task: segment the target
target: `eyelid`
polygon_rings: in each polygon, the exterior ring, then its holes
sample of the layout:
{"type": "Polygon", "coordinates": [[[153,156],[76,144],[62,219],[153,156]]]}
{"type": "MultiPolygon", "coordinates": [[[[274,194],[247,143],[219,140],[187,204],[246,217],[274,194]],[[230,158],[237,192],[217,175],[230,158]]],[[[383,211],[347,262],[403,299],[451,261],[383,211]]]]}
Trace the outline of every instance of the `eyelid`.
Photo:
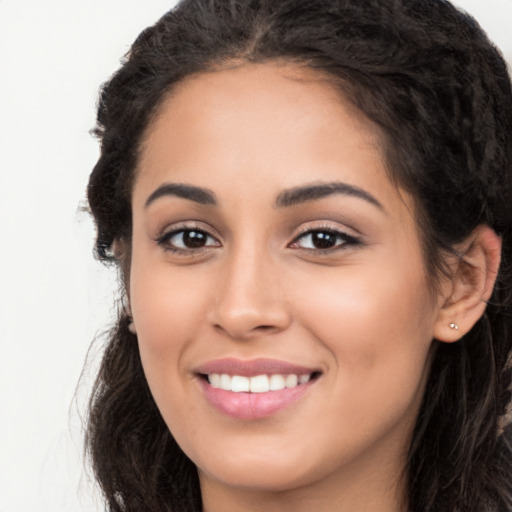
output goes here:
{"type": "Polygon", "coordinates": [[[343,229],[340,227],[336,227],[326,224],[314,226],[308,226],[302,229],[299,233],[295,235],[292,241],[288,246],[294,249],[300,250],[312,253],[318,253],[322,254],[343,250],[353,246],[362,245],[363,243],[360,235],[355,235],[348,232],[350,230],[343,229]],[[321,232],[334,235],[343,239],[343,243],[339,243],[330,248],[314,248],[292,247],[292,245],[297,243],[301,238],[314,233],[323,233],[321,232]]]}
{"type": "MultiPolygon", "coordinates": [[[[162,249],[180,255],[186,255],[190,256],[195,255],[213,248],[222,247],[222,243],[219,236],[212,234],[213,229],[208,226],[206,228],[202,222],[192,221],[185,221],[172,225],[166,227],[154,240],[162,249]],[[203,246],[195,248],[178,247],[169,243],[173,236],[188,231],[194,231],[202,233],[209,239],[214,240],[214,243],[207,243],[203,246]]],[[[335,252],[359,245],[362,245],[361,235],[352,234],[351,230],[325,223],[319,225],[309,224],[300,230],[287,245],[287,247],[309,253],[320,254],[335,252]],[[331,247],[322,248],[320,247],[301,247],[298,243],[301,239],[313,234],[322,232],[330,234],[338,238],[337,243],[331,247]]]]}
{"type": "Polygon", "coordinates": [[[190,255],[196,254],[203,251],[208,250],[213,247],[221,247],[222,245],[218,236],[211,234],[212,230],[198,222],[192,221],[185,221],[175,225],[169,226],[161,231],[161,232],[154,240],[161,248],[167,251],[172,252],[177,254],[190,255]],[[187,248],[173,247],[168,243],[172,237],[180,233],[189,231],[194,231],[204,233],[207,237],[216,241],[216,245],[208,245],[198,248],[187,248]]]}

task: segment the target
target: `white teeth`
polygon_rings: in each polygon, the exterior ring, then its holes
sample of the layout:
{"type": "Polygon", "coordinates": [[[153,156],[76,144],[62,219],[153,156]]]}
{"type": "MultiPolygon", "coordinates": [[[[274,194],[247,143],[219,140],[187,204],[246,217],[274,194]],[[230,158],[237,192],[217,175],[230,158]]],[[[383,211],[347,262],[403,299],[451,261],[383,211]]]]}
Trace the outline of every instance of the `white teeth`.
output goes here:
{"type": "Polygon", "coordinates": [[[250,377],[250,391],[253,393],[263,393],[269,391],[269,378],[265,375],[258,375],[260,376],[250,377]]]}
{"type": "Polygon", "coordinates": [[[219,387],[224,390],[231,390],[231,378],[230,376],[226,374],[222,374],[220,377],[220,385],[219,387]]]}
{"type": "Polygon", "coordinates": [[[299,375],[293,374],[284,375],[280,374],[274,374],[270,376],[264,375],[249,377],[234,375],[212,373],[208,375],[208,380],[213,388],[219,388],[226,391],[241,392],[264,393],[270,391],[276,391],[288,388],[293,388],[300,384],[305,384],[310,381],[311,376],[308,374],[299,375]]]}
{"type": "Polygon", "coordinates": [[[298,384],[298,376],[293,374],[291,374],[286,377],[285,382],[286,388],[292,388],[297,386],[298,384]]]}
{"type": "Polygon", "coordinates": [[[285,382],[285,378],[281,375],[276,374],[271,376],[269,386],[270,390],[275,391],[283,389],[286,387],[285,382]]]}
{"type": "Polygon", "coordinates": [[[304,384],[310,381],[310,376],[309,374],[299,375],[299,384],[304,384]]]}
{"type": "Polygon", "coordinates": [[[249,378],[241,376],[233,376],[231,379],[231,391],[236,392],[249,392],[250,390],[250,382],[249,378]]]}
{"type": "Polygon", "coordinates": [[[216,388],[220,388],[221,386],[221,376],[218,374],[210,374],[209,376],[209,380],[212,387],[216,388]]]}

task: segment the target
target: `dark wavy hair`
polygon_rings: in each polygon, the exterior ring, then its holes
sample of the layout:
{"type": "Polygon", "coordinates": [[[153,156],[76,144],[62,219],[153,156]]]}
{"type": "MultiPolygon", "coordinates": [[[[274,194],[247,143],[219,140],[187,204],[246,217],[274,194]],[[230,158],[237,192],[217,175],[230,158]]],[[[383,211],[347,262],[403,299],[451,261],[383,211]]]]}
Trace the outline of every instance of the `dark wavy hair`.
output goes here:
{"type": "MultiPolygon", "coordinates": [[[[424,397],[410,447],[406,474],[408,508],[417,512],[502,512],[512,510],[512,456],[510,427],[512,328],[512,100],[510,78],[501,55],[474,20],[444,0],[185,0],[138,36],[119,69],[101,89],[95,133],[101,141],[101,155],[91,175],[87,198],[97,226],[96,252],[99,259],[120,265],[125,286],[129,269],[131,229],[131,190],[143,136],[158,108],[176,84],[192,74],[221,69],[231,65],[282,60],[311,69],[328,78],[353,105],[379,128],[391,179],[415,197],[427,269],[433,283],[443,270],[443,255],[481,224],[489,225],[503,238],[502,263],[495,288],[483,318],[456,344],[437,344],[424,397]],[[114,241],[123,241],[128,250],[121,256],[114,254],[114,241]]],[[[136,336],[128,331],[128,313],[121,307],[117,324],[110,334],[89,405],[86,446],[110,512],[201,511],[201,499],[196,468],[178,446],[158,412],[141,367],[136,336]]]]}

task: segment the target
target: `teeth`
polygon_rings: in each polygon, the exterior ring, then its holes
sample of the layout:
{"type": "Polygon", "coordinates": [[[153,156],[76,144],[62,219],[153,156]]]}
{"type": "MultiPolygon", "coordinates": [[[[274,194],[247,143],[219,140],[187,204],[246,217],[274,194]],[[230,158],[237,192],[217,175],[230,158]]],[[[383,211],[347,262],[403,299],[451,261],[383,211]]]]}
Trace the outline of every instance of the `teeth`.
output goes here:
{"type": "Polygon", "coordinates": [[[231,378],[231,391],[236,392],[249,392],[250,390],[250,382],[249,378],[241,376],[234,376],[232,377],[231,378]]]}
{"type": "Polygon", "coordinates": [[[286,388],[292,388],[297,386],[298,384],[298,376],[293,374],[286,376],[285,382],[286,388]]]}
{"type": "Polygon", "coordinates": [[[286,387],[285,382],[285,378],[281,375],[276,374],[278,375],[272,375],[270,378],[269,386],[270,390],[274,391],[283,389],[286,387]]]}
{"type": "Polygon", "coordinates": [[[212,387],[216,388],[220,388],[221,386],[221,376],[218,374],[210,374],[209,377],[209,381],[212,387]]]}
{"type": "Polygon", "coordinates": [[[231,390],[231,378],[230,376],[226,374],[222,374],[220,377],[219,383],[219,387],[222,389],[229,390],[227,389],[231,390]]]}
{"type": "Polygon", "coordinates": [[[258,375],[260,376],[250,377],[250,391],[253,393],[263,393],[269,391],[270,387],[269,386],[269,378],[265,375],[258,375]]]}
{"type": "Polygon", "coordinates": [[[311,374],[305,374],[300,376],[299,377],[299,384],[304,384],[308,382],[309,382],[311,376],[309,375],[311,374]]]}
{"type": "Polygon", "coordinates": [[[208,380],[212,387],[221,389],[226,391],[239,392],[264,393],[270,391],[276,391],[288,388],[293,388],[301,384],[305,384],[310,381],[311,376],[308,374],[299,375],[291,374],[286,375],[274,374],[270,376],[264,375],[249,377],[234,375],[212,373],[208,375],[208,380]]]}

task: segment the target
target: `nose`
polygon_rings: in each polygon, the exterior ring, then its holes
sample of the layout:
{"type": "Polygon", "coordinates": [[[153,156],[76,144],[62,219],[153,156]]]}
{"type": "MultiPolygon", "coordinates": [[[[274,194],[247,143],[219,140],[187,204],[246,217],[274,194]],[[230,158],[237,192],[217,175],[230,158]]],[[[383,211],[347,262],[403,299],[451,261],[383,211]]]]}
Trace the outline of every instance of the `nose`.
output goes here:
{"type": "Polygon", "coordinates": [[[210,320],[214,328],[236,340],[243,340],[280,332],[287,328],[291,321],[291,317],[278,276],[279,271],[269,257],[248,248],[246,252],[242,250],[227,257],[222,270],[219,275],[220,286],[210,316],[210,320]]]}

